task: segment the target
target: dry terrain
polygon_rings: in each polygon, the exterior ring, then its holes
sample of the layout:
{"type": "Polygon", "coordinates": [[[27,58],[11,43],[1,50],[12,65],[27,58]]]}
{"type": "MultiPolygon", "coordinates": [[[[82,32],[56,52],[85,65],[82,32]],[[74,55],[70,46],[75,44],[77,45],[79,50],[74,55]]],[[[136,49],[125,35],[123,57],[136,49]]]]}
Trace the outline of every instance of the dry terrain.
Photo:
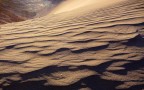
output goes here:
{"type": "MultiPolygon", "coordinates": [[[[64,3],[72,2],[70,4],[75,6],[81,4],[78,2],[73,2],[70,0],[66,1],[60,5],[53,11],[49,14],[43,17],[33,19],[24,21],[11,23],[0,25],[0,90],[144,90],[144,23],[144,0],[112,0],[115,1],[106,5],[100,6],[95,5],[95,4],[91,2],[96,0],[86,0],[88,4],[82,3],[84,4],[75,8],[71,8],[68,10],[64,3]]],[[[107,1],[106,0],[102,0],[101,4],[102,3],[107,1]]]]}

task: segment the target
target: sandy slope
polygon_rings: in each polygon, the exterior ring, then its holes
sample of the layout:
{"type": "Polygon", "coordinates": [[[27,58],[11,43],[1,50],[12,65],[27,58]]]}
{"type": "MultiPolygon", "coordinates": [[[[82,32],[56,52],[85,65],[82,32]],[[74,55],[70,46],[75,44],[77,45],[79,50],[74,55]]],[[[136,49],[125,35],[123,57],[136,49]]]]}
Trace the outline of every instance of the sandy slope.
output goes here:
{"type": "Polygon", "coordinates": [[[144,40],[140,34],[143,35],[144,25],[144,0],[128,0],[120,3],[114,4],[106,8],[98,9],[93,9],[93,10],[86,6],[84,6],[88,9],[81,12],[80,9],[76,9],[70,12],[65,12],[60,14],[50,15],[40,18],[21,22],[2,25],[0,27],[0,88],[3,90],[117,90],[140,90],[144,89],[144,40]]]}
{"type": "Polygon", "coordinates": [[[80,10],[84,10],[84,11],[90,8],[98,8],[96,9],[106,7],[113,4],[124,1],[127,1],[125,0],[66,0],[61,4],[57,7],[57,8],[52,11],[53,14],[62,13],[62,12],[66,12],[80,8],[83,8],[80,10]],[[85,7],[85,6],[89,6],[90,7],[85,7]]]}

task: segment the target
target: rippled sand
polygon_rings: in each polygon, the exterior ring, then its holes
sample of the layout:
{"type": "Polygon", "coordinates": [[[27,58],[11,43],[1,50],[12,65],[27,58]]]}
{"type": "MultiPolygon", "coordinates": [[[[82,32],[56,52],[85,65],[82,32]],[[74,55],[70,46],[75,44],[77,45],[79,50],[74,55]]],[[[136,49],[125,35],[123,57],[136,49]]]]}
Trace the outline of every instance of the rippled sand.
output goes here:
{"type": "Polygon", "coordinates": [[[144,31],[144,0],[108,0],[112,2],[109,2],[105,0],[100,1],[91,0],[87,0],[82,4],[80,4],[80,0],[69,0],[63,2],[53,11],[47,15],[43,17],[27,20],[22,22],[12,23],[0,25],[0,89],[5,90],[143,90],[144,88],[144,37],[143,39],[144,31]],[[103,4],[103,6],[99,6],[99,2],[103,4]],[[70,7],[75,6],[75,9],[70,7]]]}

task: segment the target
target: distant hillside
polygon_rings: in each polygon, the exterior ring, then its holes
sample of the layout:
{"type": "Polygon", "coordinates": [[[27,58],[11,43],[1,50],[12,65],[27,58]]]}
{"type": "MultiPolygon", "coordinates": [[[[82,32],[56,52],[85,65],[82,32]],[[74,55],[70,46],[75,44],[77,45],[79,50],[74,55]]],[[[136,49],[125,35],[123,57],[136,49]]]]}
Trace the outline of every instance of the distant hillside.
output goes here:
{"type": "Polygon", "coordinates": [[[24,18],[19,16],[14,13],[13,11],[9,10],[1,4],[0,5],[0,24],[3,24],[8,23],[22,21],[26,19],[24,18]]]}
{"type": "Polygon", "coordinates": [[[34,18],[43,16],[47,14],[55,7],[61,2],[64,0],[1,0],[0,3],[0,24],[8,23],[13,22],[23,21],[24,20],[34,18]]]}

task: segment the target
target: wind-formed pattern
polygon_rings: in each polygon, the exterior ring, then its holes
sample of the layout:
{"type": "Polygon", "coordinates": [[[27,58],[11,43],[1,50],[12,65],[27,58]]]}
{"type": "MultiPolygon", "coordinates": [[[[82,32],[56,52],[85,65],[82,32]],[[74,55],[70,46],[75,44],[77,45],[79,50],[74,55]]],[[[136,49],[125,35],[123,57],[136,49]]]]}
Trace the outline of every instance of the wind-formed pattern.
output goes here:
{"type": "Polygon", "coordinates": [[[49,15],[44,17],[30,20],[22,22],[2,25],[0,27],[0,87],[3,90],[69,90],[140,90],[144,89],[144,38],[142,37],[144,34],[144,0],[128,0],[117,4],[110,7],[104,8],[98,10],[94,9],[78,14],[74,14],[70,12],[54,15],[53,16],[49,15]]]}

